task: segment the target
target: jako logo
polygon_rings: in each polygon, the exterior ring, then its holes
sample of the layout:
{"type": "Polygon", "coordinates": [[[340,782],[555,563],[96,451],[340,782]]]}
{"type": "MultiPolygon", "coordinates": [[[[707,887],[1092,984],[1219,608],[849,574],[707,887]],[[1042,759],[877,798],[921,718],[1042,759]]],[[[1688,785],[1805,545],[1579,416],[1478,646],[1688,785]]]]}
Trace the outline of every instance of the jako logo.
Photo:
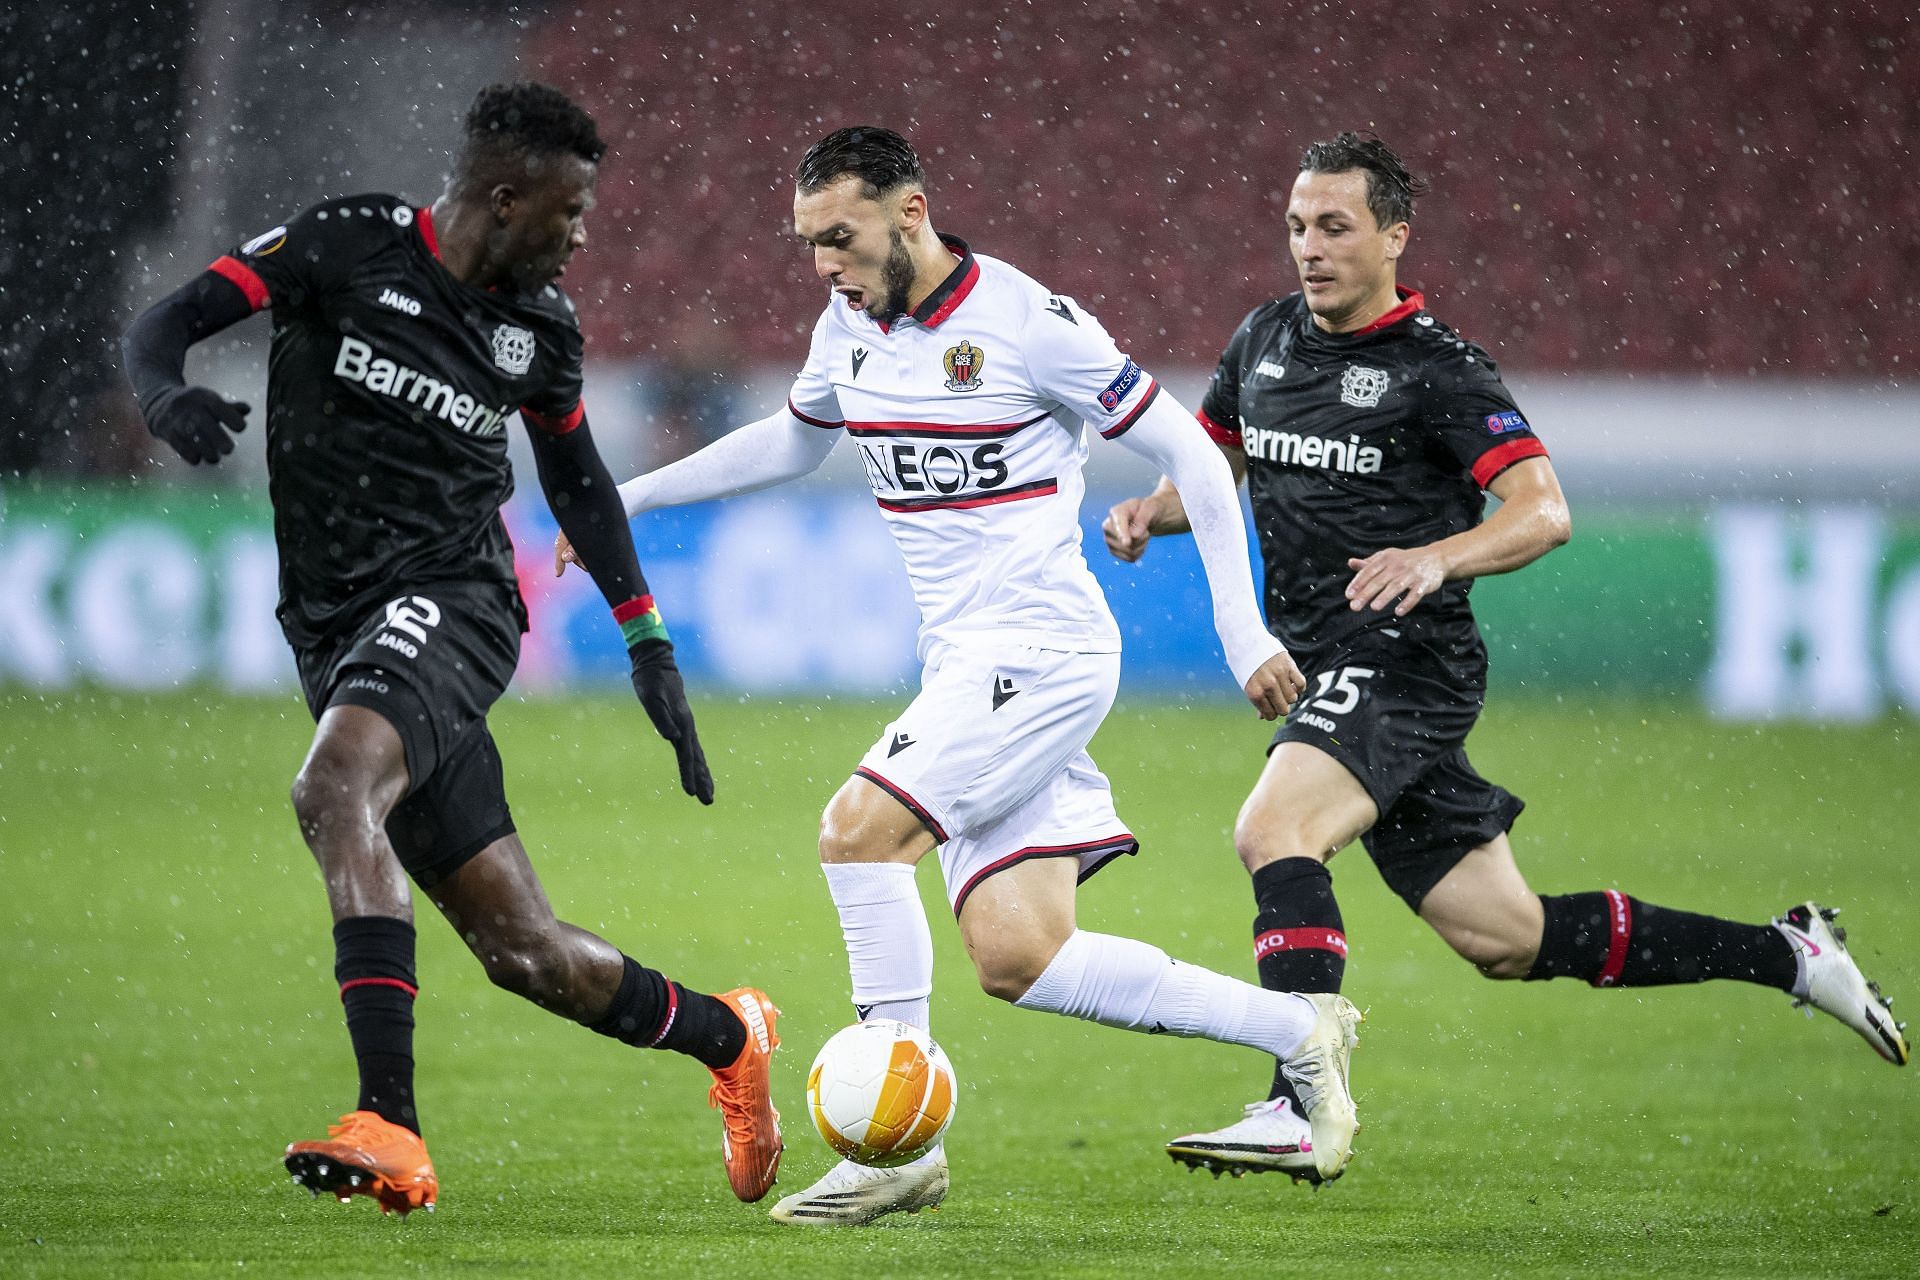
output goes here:
{"type": "Polygon", "coordinates": [[[1249,428],[1242,432],[1243,445],[1247,456],[1272,462],[1307,467],[1318,467],[1353,474],[1374,474],[1381,471],[1384,458],[1382,450],[1373,446],[1362,446],[1357,436],[1350,436],[1344,441],[1313,436],[1304,436],[1262,428],[1249,428]]]}
{"type": "Polygon", "coordinates": [[[409,315],[417,317],[421,311],[421,304],[416,300],[389,288],[383,290],[379,299],[380,303],[409,315]]]}
{"type": "Polygon", "coordinates": [[[384,358],[376,358],[372,346],[351,337],[343,337],[332,372],[347,382],[363,385],[369,390],[425,409],[462,431],[479,436],[504,435],[506,416],[512,411],[510,406],[491,408],[480,404],[470,395],[458,392],[450,385],[384,358]]]}

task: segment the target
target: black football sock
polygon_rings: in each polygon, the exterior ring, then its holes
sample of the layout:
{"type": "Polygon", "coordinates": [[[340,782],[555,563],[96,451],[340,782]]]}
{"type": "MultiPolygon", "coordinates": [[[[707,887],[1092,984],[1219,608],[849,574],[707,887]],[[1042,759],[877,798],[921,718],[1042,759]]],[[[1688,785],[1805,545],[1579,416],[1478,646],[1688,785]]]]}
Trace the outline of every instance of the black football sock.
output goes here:
{"type": "Polygon", "coordinates": [[[336,952],[335,970],[359,1073],[359,1109],[374,1112],[390,1122],[420,1133],[420,1126],[414,1097],[413,1006],[418,991],[414,973],[415,931],[411,922],[389,917],[355,917],[336,922],[333,929],[336,952]]]}
{"type": "MultiPolygon", "coordinates": [[[[1258,910],[1254,924],[1254,947],[1260,982],[1264,989],[1297,992],[1339,992],[1343,980],[1347,949],[1340,910],[1334,897],[1329,869],[1317,859],[1291,856],[1268,864],[1253,872],[1252,881],[1258,910]]],[[[1276,1064],[1269,1099],[1288,1097],[1299,1112],[1299,1098],[1276,1064]]]]}
{"type": "Polygon", "coordinates": [[[691,1056],[712,1069],[725,1068],[738,1059],[745,1045],[746,1028],[741,1018],[716,997],[690,990],[624,955],[625,968],[620,985],[607,1011],[588,1028],[633,1046],[669,1050],[691,1056]]]}
{"type": "Polygon", "coordinates": [[[1575,976],[1596,986],[1644,987],[1732,979],[1791,991],[1797,977],[1798,963],[1789,941],[1770,924],[1752,925],[1656,906],[1610,890],[1541,897],[1546,919],[1540,949],[1528,981],[1575,976]]]}

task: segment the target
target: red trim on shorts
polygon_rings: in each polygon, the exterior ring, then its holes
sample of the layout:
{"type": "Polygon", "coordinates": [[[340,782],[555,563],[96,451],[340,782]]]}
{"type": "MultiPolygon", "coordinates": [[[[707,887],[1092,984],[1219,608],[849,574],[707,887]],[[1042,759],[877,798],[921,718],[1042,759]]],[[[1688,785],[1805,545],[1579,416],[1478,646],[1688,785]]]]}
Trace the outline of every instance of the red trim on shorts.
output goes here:
{"type": "Polygon", "coordinates": [[[1084,855],[1088,853],[1105,852],[1106,856],[1079,876],[1077,881],[1082,882],[1112,858],[1125,854],[1138,853],[1139,843],[1132,833],[1124,832],[1069,845],[1031,846],[1018,850],[992,862],[970,877],[955,898],[952,909],[957,919],[969,895],[987,878],[1027,860],[1034,859],[1084,855]]]}
{"type": "Polygon", "coordinates": [[[1254,952],[1256,961],[1276,953],[1306,949],[1326,950],[1345,958],[1348,954],[1348,944],[1341,931],[1323,927],[1301,927],[1297,928],[1268,930],[1257,935],[1254,941],[1254,952]]]}
{"type": "Polygon", "coordinates": [[[1472,466],[1472,477],[1482,489],[1486,488],[1503,472],[1519,462],[1534,457],[1548,457],[1544,444],[1536,438],[1522,437],[1497,446],[1478,458],[1472,466]]]}
{"type": "Polygon", "coordinates": [[[1217,422],[1202,408],[1195,411],[1196,419],[1209,437],[1219,446],[1240,449],[1244,448],[1242,433],[1238,430],[1225,427],[1217,422]]]}
{"type": "Polygon", "coordinates": [[[400,979],[384,977],[366,977],[353,979],[341,983],[340,988],[343,1001],[347,991],[356,987],[371,986],[383,986],[396,988],[404,991],[412,998],[417,998],[419,988],[400,979]]]}
{"type": "Polygon", "coordinates": [[[903,789],[880,775],[869,767],[862,766],[855,769],[855,776],[862,777],[878,786],[904,805],[925,825],[939,843],[946,843],[949,838],[945,830],[922,805],[903,789]]]}
{"type": "Polygon", "coordinates": [[[1596,987],[1611,987],[1617,985],[1625,964],[1632,921],[1630,898],[1614,890],[1606,890],[1611,930],[1605,962],[1599,974],[1591,984],[1596,987]]]}
{"type": "Polygon", "coordinates": [[[584,401],[576,401],[571,409],[559,416],[547,416],[524,406],[519,411],[529,425],[549,435],[564,435],[576,429],[584,420],[584,401]]]}
{"type": "Polygon", "coordinates": [[[674,983],[667,979],[668,997],[668,1006],[662,1022],[657,1032],[648,1043],[648,1047],[657,1047],[670,1031],[676,1019],[677,1013],[677,995],[674,983]]]}
{"type": "Polygon", "coordinates": [[[230,255],[224,255],[210,264],[208,269],[231,282],[242,291],[252,309],[258,311],[270,305],[271,300],[269,290],[260,276],[249,267],[230,255]]]}

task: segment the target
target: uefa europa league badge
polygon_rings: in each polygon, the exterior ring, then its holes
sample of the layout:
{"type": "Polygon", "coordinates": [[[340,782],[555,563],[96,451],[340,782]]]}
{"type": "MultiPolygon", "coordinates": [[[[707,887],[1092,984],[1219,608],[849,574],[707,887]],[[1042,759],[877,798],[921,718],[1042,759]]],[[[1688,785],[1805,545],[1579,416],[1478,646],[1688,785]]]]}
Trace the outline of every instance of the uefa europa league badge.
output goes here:
{"type": "Polygon", "coordinates": [[[948,390],[956,392],[969,392],[982,386],[981,375],[985,360],[984,352],[964,339],[960,344],[948,349],[944,355],[943,362],[948,378],[944,385],[948,390]]]}

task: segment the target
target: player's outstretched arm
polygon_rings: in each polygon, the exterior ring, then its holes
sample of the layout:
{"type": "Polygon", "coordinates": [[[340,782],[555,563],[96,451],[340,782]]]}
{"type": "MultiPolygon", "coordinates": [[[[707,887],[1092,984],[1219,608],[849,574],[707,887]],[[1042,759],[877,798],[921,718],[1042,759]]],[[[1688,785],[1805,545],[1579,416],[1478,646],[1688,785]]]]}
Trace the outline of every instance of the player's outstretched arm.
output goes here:
{"type": "Polygon", "coordinates": [[[1517,462],[1491,481],[1489,489],[1503,504],[1480,525],[1438,542],[1415,548],[1386,548],[1367,557],[1349,557],[1348,567],[1356,571],[1345,592],[1352,610],[1393,608],[1395,616],[1404,616],[1444,582],[1510,572],[1529,564],[1570,539],[1571,527],[1568,506],[1550,461],[1542,455],[1517,462]]]}
{"type": "MultiPolygon", "coordinates": [[[[618,492],[628,517],[652,510],[729,497],[764,489],[810,473],[823,463],[842,433],[804,421],[785,408],[773,415],[735,429],[685,458],[621,484],[618,492]]],[[[555,548],[555,576],[564,573],[567,564],[580,562],[564,528],[555,548]]]]}
{"type": "Polygon", "coordinates": [[[1194,534],[1212,594],[1215,623],[1230,669],[1264,719],[1286,714],[1306,684],[1295,663],[1264,625],[1254,592],[1245,525],[1238,500],[1235,475],[1228,462],[1171,395],[1161,393],[1118,440],[1163,470],[1194,534]]]}
{"type": "Polygon", "coordinates": [[[250,405],[226,400],[208,388],[187,385],[183,374],[187,348],[249,316],[255,308],[236,284],[211,270],[144,310],[123,336],[121,345],[125,371],[137,396],[142,416],[151,433],[171,446],[191,464],[213,463],[233,451],[232,433],[243,430],[250,405]]]}
{"type": "Polygon", "coordinates": [[[542,488],[565,537],[580,549],[582,561],[614,613],[628,647],[633,688],[657,731],[675,749],[683,791],[711,805],[715,789],[667,632],[641,570],[628,523],[608,471],[591,438],[583,414],[569,428],[554,431],[545,419],[529,418],[530,438],[542,488]]]}
{"type": "MultiPolygon", "coordinates": [[[[1142,497],[1127,499],[1111,508],[1102,526],[1103,537],[1110,554],[1127,563],[1138,563],[1152,537],[1192,532],[1177,489],[1171,480],[1163,476],[1153,491],[1142,497]]],[[[1220,444],[1220,451],[1227,459],[1236,484],[1245,479],[1246,455],[1239,449],[1220,444]]]]}

